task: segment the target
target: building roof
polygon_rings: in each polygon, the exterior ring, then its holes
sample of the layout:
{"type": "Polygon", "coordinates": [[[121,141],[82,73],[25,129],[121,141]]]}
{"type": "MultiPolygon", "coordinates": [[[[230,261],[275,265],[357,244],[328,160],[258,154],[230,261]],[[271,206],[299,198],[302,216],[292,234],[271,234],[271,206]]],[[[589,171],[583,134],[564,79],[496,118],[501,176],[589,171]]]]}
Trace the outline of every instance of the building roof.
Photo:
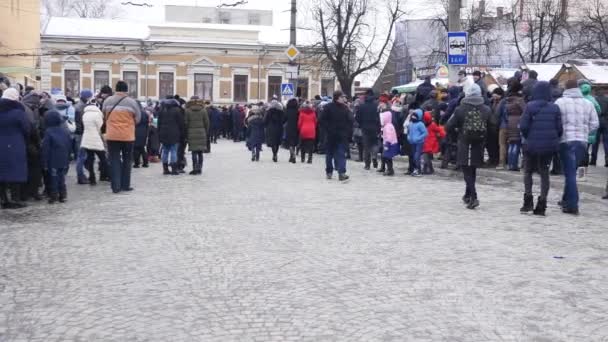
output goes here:
{"type": "Polygon", "coordinates": [[[140,23],[116,20],[83,18],[59,17],[51,17],[46,25],[43,29],[41,35],[46,36],[104,38],[131,39],[144,39],[148,38],[150,31],[148,25],[140,23]]]}
{"type": "Polygon", "coordinates": [[[524,66],[522,64],[522,69],[533,70],[537,72],[539,81],[549,81],[554,78],[555,78],[561,69],[563,65],[562,63],[529,63],[524,66]]]}
{"type": "Polygon", "coordinates": [[[571,60],[567,62],[574,67],[582,74],[584,78],[588,79],[592,84],[608,84],[608,60],[602,60],[598,59],[592,60],[585,60],[580,59],[576,60],[571,60]]]}

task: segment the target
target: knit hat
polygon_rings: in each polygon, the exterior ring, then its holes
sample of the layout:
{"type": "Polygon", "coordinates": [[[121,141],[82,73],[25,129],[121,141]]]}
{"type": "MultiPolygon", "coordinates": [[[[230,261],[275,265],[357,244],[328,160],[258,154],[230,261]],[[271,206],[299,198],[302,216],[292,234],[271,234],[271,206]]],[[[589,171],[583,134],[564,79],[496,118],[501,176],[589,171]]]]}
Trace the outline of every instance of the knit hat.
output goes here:
{"type": "Polygon", "coordinates": [[[3,91],[2,98],[14,101],[19,101],[19,92],[17,89],[13,88],[9,88],[3,91]]]}
{"type": "Polygon", "coordinates": [[[587,84],[591,85],[591,82],[589,80],[585,79],[579,79],[577,83],[578,87],[580,87],[585,84],[587,84]]]}
{"type": "Polygon", "coordinates": [[[93,97],[93,92],[89,89],[83,89],[80,93],[80,98],[86,101],[93,97]]]}
{"type": "Polygon", "coordinates": [[[465,97],[480,96],[481,96],[481,91],[480,87],[476,84],[472,84],[467,88],[465,90],[465,97]]]}
{"type": "Polygon", "coordinates": [[[67,102],[67,99],[65,95],[58,94],[60,95],[54,95],[53,98],[55,102],[62,101],[67,102]]]}

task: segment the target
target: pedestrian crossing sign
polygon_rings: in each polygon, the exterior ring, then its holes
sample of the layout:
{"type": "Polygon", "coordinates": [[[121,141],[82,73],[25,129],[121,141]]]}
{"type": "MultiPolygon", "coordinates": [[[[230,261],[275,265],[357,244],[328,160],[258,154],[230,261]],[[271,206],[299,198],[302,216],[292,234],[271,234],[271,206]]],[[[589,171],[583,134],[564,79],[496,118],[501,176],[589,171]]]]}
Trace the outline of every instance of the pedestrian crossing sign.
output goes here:
{"type": "Polygon", "coordinates": [[[282,96],[294,96],[294,92],[293,85],[290,83],[282,83],[281,86],[281,92],[282,96]]]}

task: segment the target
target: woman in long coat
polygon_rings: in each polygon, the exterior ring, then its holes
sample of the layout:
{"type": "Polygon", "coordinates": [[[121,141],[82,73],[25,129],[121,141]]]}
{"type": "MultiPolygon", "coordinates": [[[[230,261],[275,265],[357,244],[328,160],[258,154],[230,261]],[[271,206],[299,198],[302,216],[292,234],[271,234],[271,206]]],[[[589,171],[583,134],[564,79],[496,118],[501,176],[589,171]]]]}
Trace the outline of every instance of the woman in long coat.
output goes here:
{"type": "Polygon", "coordinates": [[[270,107],[266,113],[264,121],[266,128],[267,139],[266,141],[267,145],[272,149],[273,157],[273,161],[276,163],[278,160],[278,151],[281,144],[282,139],[283,135],[283,126],[285,123],[285,115],[282,104],[274,99],[270,104],[270,107]]]}
{"type": "Polygon", "coordinates": [[[24,207],[25,204],[20,203],[20,183],[26,183],[28,174],[26,143],[32,124],[28,121],[24,107],[19,101],[19,94],[16,89],[10,88],[3,92],[2,98],[0,100],[0,205],[2,209],[15,209],[24,207]],[[9,199],[8,193],[9,187],[12,194],[11,199],[9,199]]]}
{"type": "Polygon", "coordinates": [[[264,119],[261,110],[257,105],[253,105],[245,122],[247,129],[247,147],[252,153],[251,162],[259,161],[261,149],[264,142],[264,119]]]}
{"type": "Polygon", "coordinates": [[[298,99],[292,98],[287,103],[285,112],[286,118],[286,141],[288,146],[290,150],[290,158],[289,162],[296,163],[296,148],[299,143],[298,124],[299,112],[298,103],[298,99]]]}
{"type": "Polygon", "coordinates": [[[207,149],[207,140],[210,128],[210,121],[208,113],[205,107],[205,102],[194,95],[186,105],[185,118],[186,132],[189,149],[192,153],[192,159],[193,169],[190,173],[190,175],[198,175],[202,174],[203,160],[203,154],[207,149]]]}

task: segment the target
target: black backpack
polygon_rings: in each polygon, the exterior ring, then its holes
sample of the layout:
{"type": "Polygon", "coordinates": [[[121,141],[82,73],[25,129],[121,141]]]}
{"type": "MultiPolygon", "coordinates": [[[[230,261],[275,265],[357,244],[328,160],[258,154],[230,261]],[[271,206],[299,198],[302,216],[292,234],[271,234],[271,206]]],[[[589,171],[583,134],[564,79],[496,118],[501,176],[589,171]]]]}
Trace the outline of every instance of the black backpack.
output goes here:
{"type": "Polygon", "coordinates": [[[471,107],[465,116],[463,126],[463,131],[462,133],[466,141],[470,143],[476,143],[485,140],[487,132],[487,123],[484,119],[482,114],[479,108],[475,107],[471,107]]]}

